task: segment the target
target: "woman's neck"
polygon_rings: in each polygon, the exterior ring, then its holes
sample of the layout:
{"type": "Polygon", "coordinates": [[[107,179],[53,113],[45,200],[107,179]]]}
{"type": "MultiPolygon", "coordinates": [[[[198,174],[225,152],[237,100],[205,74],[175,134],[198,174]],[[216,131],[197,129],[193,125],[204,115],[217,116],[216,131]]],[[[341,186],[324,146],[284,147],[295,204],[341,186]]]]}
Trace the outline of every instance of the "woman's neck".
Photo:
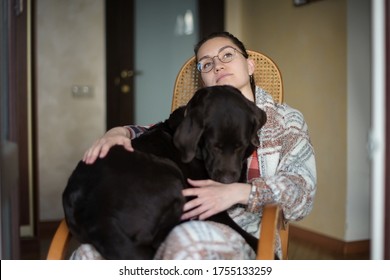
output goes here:
{"type": "Polygon", "coordinates": [[[253,93],[250,85],[247,86],[242,89],[241,90],[242,94],[249,100],[254,102],[255,101],[254,98],[254,93],[253,93]]]}

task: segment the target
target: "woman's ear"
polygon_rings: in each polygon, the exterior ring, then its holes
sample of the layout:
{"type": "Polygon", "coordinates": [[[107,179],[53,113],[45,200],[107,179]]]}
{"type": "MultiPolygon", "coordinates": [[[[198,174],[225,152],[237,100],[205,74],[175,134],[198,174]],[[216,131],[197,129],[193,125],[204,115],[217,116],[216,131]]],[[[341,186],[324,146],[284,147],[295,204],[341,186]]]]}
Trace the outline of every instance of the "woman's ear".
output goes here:
{"type": "Polygon", "coordinates": [[[253,59],[249,58],[247,59],[248,69],[249,76],[253,74],[255,69],[255,61],[254,63],[253,59]]]}

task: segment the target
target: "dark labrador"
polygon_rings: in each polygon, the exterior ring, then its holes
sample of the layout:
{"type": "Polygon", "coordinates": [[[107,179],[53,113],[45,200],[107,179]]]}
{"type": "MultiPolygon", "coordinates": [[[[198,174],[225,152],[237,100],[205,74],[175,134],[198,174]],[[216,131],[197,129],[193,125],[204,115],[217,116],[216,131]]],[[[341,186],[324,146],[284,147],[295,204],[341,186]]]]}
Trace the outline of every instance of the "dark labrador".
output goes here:
{"type": "MultiPolygon", "coordinates": [[[[107,259],[152,259],[157,249],[172,228],[179,223],[185,199],[182,195],[182,189],[190,187],[185,178],[200,179],[212,179],[226,184],[245,180],[246,159],[259,144],[257,133],[266,121],[265,113],[248,100],[235,88],[228,86],[217,86],[198,90],[186,107],[179,108],[170,115],[169,119],[152,127],[141,136],[132,141],[135,152],[128,152],[120,146],[112,147],[106,158],[98,159],[93,165],[87,165],[81,161],[71,175],[63,195],[63,203],[66,221],[72,234],[82,243],[91,243],[107,259]]],[[[256,252],[257,239],[240,228],[224,211],[208,219],[227,224],[240,233],[256,252]]]]}

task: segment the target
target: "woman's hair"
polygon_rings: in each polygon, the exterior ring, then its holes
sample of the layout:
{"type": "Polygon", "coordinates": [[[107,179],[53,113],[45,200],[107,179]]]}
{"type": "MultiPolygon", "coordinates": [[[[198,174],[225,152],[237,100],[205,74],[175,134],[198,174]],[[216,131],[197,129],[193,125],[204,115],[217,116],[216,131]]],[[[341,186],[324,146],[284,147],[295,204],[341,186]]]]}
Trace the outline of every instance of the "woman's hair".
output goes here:
{"type": "MultiPolygon", "coordinates": [[[[197,55],[200,48],[204,43],[211,39],[221,37],[229,39],[235,46],[237,46],[245,58],[248,58],[249,56],[243,43],[236,37],[230,33],[228,32],[224,31],[222,32],[215,32],[210,34],[204,38],[195,45],[194,50],[196,61],[197,59],[197,55]]],[[[251,88],[254,95],[255,93],[256,84],[253,76],[254,75],[250,76],[250,80],[251,88]]]]}

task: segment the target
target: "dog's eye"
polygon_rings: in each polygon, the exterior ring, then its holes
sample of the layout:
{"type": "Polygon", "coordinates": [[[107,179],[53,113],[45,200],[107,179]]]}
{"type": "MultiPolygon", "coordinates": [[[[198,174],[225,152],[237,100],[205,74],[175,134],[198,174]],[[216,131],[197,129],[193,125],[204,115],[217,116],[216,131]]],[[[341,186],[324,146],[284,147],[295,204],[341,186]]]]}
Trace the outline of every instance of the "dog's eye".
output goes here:
{"type": "Polygon", "coordinates": [[[244,146],[240,143],[236,143],[234,146],[234,147],[236,150],[241,148],[244,146]]]}
{"type": "Polygon", "coordinates": [[[219,143],[218,143],[214,145],[214,148],[218,150],[223,150],[223,145],[219,143]]]}

